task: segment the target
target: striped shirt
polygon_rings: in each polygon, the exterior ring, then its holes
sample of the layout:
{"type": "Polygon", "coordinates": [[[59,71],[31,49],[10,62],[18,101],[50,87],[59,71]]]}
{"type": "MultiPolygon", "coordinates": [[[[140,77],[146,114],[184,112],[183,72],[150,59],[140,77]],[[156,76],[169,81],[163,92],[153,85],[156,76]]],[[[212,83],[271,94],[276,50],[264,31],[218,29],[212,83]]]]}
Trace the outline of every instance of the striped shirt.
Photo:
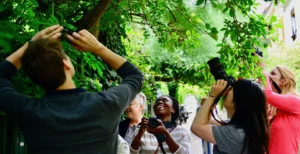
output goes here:
{"type": "MultiPolygon", "coordinates": [[[[174,154],[190,154],[191,152],[191,136],[189,130],[181,126],[178,126],[170,132],[170,134],[172,137],[180,146],[174,154]]],[[[141,139],[141,144],[139,149],[137,150],[132,149],[131,145],[130,148],[130,152],[133,154],[154,154],[154,153],[158,148],[158,154],[162,154],[162,152],[160,148],[159,147],[156,137],[152,134],[150,134],[146,130],[141,139]]],[[[163,146],[165,151],[167,154],[171,154],[171,153],[168,146],[166,142],[163,142],[163,146]]],[[[133,137],[134,138],[137,134],[139,130],[140,129],[137,129],[133,137]]]]}
{"type": "Polygon", "coordinates": [[[137,128],[137,126],[133,125],[135,126],[129,126],[127,130],[126,134],[124,138],[125,141],[130,145],[132,141],[134,134],[134,133],[137,128]]]}

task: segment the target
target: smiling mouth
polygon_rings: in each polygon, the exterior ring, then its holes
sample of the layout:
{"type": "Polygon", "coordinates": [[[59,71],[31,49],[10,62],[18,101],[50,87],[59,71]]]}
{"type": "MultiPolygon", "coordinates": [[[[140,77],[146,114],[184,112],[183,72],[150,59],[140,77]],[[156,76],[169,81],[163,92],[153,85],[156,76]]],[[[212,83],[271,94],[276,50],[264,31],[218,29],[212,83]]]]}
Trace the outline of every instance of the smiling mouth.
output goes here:
{"type": "Polygon", "coordinates": [[[155,108],[157,109],[161,109],[165,107],[162,105],[160,105],[155,108]]]}

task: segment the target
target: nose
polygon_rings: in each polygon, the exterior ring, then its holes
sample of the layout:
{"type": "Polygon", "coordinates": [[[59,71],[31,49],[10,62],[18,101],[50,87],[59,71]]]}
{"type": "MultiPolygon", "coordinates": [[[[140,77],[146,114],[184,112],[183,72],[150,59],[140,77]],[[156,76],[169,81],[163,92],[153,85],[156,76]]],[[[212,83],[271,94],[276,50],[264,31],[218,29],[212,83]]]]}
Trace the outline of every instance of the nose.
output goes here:
{"type": "Polygon", "coordinates": [[[162,100],[158,100],[157,99],[156,104],[162,104],[163,103],[162,100]]]}

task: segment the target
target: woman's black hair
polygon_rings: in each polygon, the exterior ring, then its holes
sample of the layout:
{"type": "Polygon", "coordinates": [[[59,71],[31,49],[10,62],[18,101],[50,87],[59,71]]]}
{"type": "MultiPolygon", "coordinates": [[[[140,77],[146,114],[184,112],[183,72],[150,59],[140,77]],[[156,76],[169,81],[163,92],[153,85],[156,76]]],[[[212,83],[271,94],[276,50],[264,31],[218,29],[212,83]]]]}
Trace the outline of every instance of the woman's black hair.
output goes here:
{"type": "Polygon", "coordinates": [[[243,79],[235,82],[233,86],[233,99],[235,106],[235,112],[232,117],[229,123],[234,125],[238,128],[242,128],[245,133],[245,137],[243,151],[247,151],[248,153],[263,154],[268,153],[269,133],[269,128],[267,119],[266,102],[266,98],[263,89],[256,83],[250,80],[243,79]]]}
{"type": "Polygon", "coordinates": [[[175,110],[176,111],[172,114],[171,121],[176,122],[179,116],[180,109],[179,108],[179,103],[176,98],[170,96],[166,96],[168,97],[172,100],[173,104],[174,105],[172,105],[175,110]]]}

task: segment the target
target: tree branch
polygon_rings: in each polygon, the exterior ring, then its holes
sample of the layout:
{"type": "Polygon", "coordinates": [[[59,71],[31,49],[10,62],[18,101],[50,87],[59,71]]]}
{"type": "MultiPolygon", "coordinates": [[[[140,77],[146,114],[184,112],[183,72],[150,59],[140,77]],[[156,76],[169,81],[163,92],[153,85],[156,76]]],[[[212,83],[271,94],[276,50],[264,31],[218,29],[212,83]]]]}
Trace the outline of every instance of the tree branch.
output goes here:
{"type": "Polygon", "coordinates": [[[202,33],[207,34],[209,33],[207,32],[206,32],[199,28],[186,17],[176,6],[171,3],[169,4],[173,5],[173,7],[177,10],[179,14],[185,18],[189,23],[202,33]]]}
{"type": "Polygon", "coordinates": [[[176,23],[177,21],[175,16],[168,6],[167,5],[168,12],[169,11],[173,18],[176,23]]]}
{"type": "Polygon", "coordinates": [[[78,29],[89,29],[94,26],[98,24],[96,23],[99,23],[100,19],[108,7],[111,2],[111,0],[99,0],[98,4],[88,13],[86,14],[79,20],[74,24],[78,29]]]}

